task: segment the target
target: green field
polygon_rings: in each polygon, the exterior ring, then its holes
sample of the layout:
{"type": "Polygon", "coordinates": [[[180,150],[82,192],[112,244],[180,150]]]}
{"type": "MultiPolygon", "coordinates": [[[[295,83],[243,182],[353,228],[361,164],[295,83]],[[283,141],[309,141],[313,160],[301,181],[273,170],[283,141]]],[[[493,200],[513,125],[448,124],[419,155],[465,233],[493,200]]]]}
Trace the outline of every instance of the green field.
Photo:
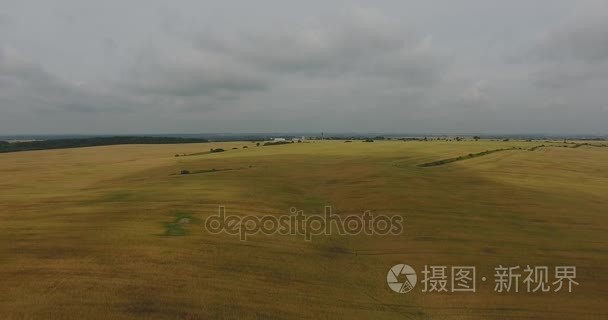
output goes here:
{"type": "Polygon", "coordinates": [[[574,148],[561,142],[483,141],[377,141],[372,143],[333,141],[322,141],[258,147],[252,142],[236,142],[170,145],[127,145],[0,154],[0,280],[0,319],[204,319],[208,318],[313,319],[608,319],[608,225],[608,148],[584,145],[574,148]],[[228,214],[285,215],[294,206],[309,215],[321,213],[330,204],[339,215],[360,214],[369,209],[375,214],[402,215],[406,229],[400,236],[318,236],[307,242],[302,236],[254,235],[243,241],[226,234],[214,235],[204,231],[202,220],[216,213],[219,205],[225,205],[228,214]],[[426,265],[477,266],[477,273],[490,279],[486,283],[478,282],[477,293],[422,293],[419,287],[407,294],[394,293],[385,283],[389,268],[403,262],[420,271],[426,265]],[[520,282],[520,293],[494,293],[493,274],[495,266],[577,266],[577,285],[569,292],[526,293],[520,282]],[[459,161],[426,168],[419,164],[459,157],[459,161]],[[468,158],[485,150],[511,149],[468,158]],[[209,153],[210,148],[224,148],[227,152],[209,153]],[[543,143],[546,147],[527,150],[543,143]],[[185,169],[192,174],[178,174],[185,169]]]}

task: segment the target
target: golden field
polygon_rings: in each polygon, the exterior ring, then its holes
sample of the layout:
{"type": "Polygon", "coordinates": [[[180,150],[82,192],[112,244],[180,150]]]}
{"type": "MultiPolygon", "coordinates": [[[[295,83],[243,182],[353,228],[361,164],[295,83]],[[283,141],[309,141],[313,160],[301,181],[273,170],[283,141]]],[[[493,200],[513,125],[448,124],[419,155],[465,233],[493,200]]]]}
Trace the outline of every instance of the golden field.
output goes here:
{"type": "Polygon", "coordinates": [[[608,225],[608,149],[592,146],[565,148],[561,142],[483,141],[377,141],[373,143],[333,141],[322,141],[258,147],[250,142],[166,145],[132,145],[39,151],[0,154],[0,276],[3,285],[0,294],[0,319],[204,319],[208,318],[313,319],[608,319],[608,225]],[[255,235],[242,242],[236,236],[208,234],[200,221],[217,212],[218,205],[225,205],[228,214],[287,214],[292,206],[317,215],[329,204],[337,214],[397,214],[404,217],[405,230],[400,236],[317,236],[306,242],[302,236],[255,235]],[[419,287],[407,294],[394,293],[385,283],[388,269],[399,262],[409,264],[419,272],[427,265],[473,266],[490,281],[477,283],[477,293],[422,293],[419,287]],[[520,282],[520,293],[494,293],[493,268],[497,266],[577,266],[577,285],[569,292],[526,293],[520,282]],[[509,147],[523,148],[499,152],[424,169],[417,164],[509,147]],[[171,232],[178,218],[189,216],[176,235],[171,232]],[[227,152],[207,153],[210,148],[225,148],[227,152]],[[180,175],[180,170],[202,171],[196,174],[180,175]],[[530,152],[526,149],[542,144],[548,145],[530,152]]]}

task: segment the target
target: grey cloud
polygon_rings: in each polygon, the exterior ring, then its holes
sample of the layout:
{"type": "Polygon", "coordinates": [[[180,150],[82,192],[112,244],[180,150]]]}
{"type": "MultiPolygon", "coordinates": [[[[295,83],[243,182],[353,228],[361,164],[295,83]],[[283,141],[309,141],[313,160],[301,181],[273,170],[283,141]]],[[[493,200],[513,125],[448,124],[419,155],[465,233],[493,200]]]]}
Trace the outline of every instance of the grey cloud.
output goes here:
{"type": "Polygon", "coordinates": [[[100,40],[100,42],[101,48],[106,55],[111,55],[115,53],[118,48],[118,46],[114,40],[110,38],[106,37],[105,37],[100,40]]]}
{"type": "Polygon", "coordinates": [[[149,51],[140,56],[138,61],[129,70],[124,79],[126,86],[135,92],[142,94],[175,96],[182,97],[193,97],[210,95],[229,96],[233,93],[251,91],[263,90],[267,88],[269,80],[261,73],[246,64],[224,56],[199,50],[193,50],[181,48],[171,51],[149,51]]]}
{"type": "Polygon", "coordinates": [[[6,107],[12,107],[39,112],[78,111],[89,112],[112,111],[120,110],[132,103],[117,97],[115,92],[104,92],[104,89],[94,86],[90,87],[83,84],[75,84],[67,82],[46,71],[40,65],[25,58],[17,51],[7,46],[0,46],[0,99],[6,107]]]}
{"type": "Polygon", "coordinates": [[[539,42],[534,48],[532,53],[542,60],[549,60],[566,61],[571,60],[584,61],[590,63],[603,62],[608,60],[608,16],[591,18],[583,17],[572,22],[556,28],[548,32],[539,42]]]}
{"type": "Polygon", "coordinates": [[[608,16],[595,16],[591,17],[583,16],[566,23],[562,24],[547,31],[533,46],[527,55],[535,70],[529,74],[533,82],[537,87],[547,89],[559,89],[582,86],[591,81],[598,82],[605,82],[608,77],[608,16]]]}
{"type": "Polygon", "coordinates": [[[23,85],[43,86],[48,85],[56,85],[56,82],[51,75],[44,71],[41,66],[22,58],[17,51],[9,47],[3,46],[0,45],[0,80],[4,85],[6,87],[17,87],[23,85]]]}
{"type": "Polygon", "coordinates": [[[536,71],[531,74],[534,83],[537,87],[547,89],[561,89],[570,87],[583,86],[591,81],[596,82],[604,82],[608,77],[608,64],[604,63],[599,63],[592,65],[581,63],[572,62],[568,63],[543,65],[536,71]]]}
{"type": "MultiPolygon", "coordinates": [[[[395,96],[411,100],[414,95],[417,99],[439,81],[442,63],[432,48],[430,38],[424,38],[409,29],[404,29],[386,17],[373,10],[356,9],[348,15],[335,21],[308,24],[305,28],[275,31],[250,31],[233,34],[203,32],[184,34],[172,46],[144,48],[128,68],[118,85],[132,94],[149,96],[184,110],[208,110],[230,106],[234,107],[235,102],[257,92],[271,93],[275,89],[294,87],[310,88],[321,82],[325,88],[337,88],[342,95],[345,90],[352,91],[345,97],[352,97],[357,92],[363,92],[377,100],[385,92],[384,104],[395,96]]],[[[319,99],[329,99],[330,92],[317,87],[316,92],[319,99]]],[[[281,109],[291,108],[289,98],[281,109]]],[[[353,105],[347,101],[341,101],[346,105],[353,105]]]]}
{"type": "Polygon", "coordinates": [[[201,50],[208,50],[229,56],[277,75],[387,77],[395,81],[403,81],[411,85],[429,86],[440,78],[441,61],[438,55],[431,47],[430,39],[421,37],[411,29],[402,26],[374,10],[356,8],[346,16],[329,21],[325,20],[294,30],[249,31],[240,33],[232,37],[203,34],[198,36],[196,43],[201,50]]]}
{"type": "Polygon", "coordinates": [[[12,19],[7,15],[1,12],[0,13],[0,30],[4,28],[6,28],[12,25],[13,23],[12,19]]]}
{"type": "Polygon", "coordinates": [[[246,1],[187,0],[178,2],[136,0],[95,2],[59,0],[38,3],[35,7],[25,2],[11,2],[0,9],[0,76],[0,126],[5,133],[52,132],[110,132],[290,131],[495,132],[559,132],[564,128],[586,132],[605,132],[606,112],[605,88],[608,84],[608,44],[606,40],[608,6],[602,1],[541,0],[532,4],[525,1],[467,0],[455,5],[418,0],[366,2],[375,8],[345,8],[342,2],[311,0],[299,2],[275,1],[271,4],[246,1]],[[505,61],[505,56],[517,56],[516,63],[505,61]],[[583,116],[594,120],[582,121],[583,116]]]}

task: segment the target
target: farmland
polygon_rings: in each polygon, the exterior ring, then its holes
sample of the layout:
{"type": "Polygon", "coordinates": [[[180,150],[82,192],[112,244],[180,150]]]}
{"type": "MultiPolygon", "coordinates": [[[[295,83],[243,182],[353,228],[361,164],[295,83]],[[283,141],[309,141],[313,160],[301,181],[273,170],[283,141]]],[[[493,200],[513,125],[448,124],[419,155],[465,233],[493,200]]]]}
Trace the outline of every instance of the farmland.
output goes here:
{"type": "Polygon", "coordinates": [[[191,319],[244,317],[256,318],[487,319],[608,319],[608,250],[608,148],[591,145],[566,145],[561,142],[481,141],[377,141],[373,142],[315,141],[262,147],[250,142],[233,142],[168,145],[127,145],[36,151],[0,154],[0,274],[3,286],[0,296],[0,319],[76,318],[87,319],[191,319]],[[405,229],[401,235],[318,236],[307,242],[299,235],[254,235],[243,241],[226,234],[208,234],[202,222],[222,205],[233,215],[281,215],[296,207],[309,215],[320,214],[327,205],[340,215],[371,213],[403,216],[405,229]],[[398,263],[407,263],[419,271],[426,265],[473,266],[489,281],[478,281],[477,293],[422,293],[419,287],[407,294],[394,293],[386,285],[387,270],[398,263]],[[494,293],[494,267],[499,266],[577,266],[577,285],[572,291],[527,293],[520,282],[520,293],[494,293]],[[451,160],[431,166],[420,166],[446,159],[451,160]],[[219,148],[226,152],[209,152],[219,148]]]}

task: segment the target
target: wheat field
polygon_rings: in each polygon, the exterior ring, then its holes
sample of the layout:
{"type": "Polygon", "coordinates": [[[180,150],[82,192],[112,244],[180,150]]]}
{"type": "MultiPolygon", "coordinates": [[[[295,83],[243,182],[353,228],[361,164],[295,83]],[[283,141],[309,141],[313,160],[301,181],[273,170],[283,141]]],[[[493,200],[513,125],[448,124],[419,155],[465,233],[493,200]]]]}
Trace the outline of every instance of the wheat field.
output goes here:
{"type": "Polygon", "coordinates": [[[165,145],[132,145],[40,151],[0,154],[0,276],[3,285],[0,294],[0,319],[188,319],[225,318],[280,319],[304,318],[431,319],[608,319],[608,228],[605,223],[608,210],[608,148],[584,145],[574,148],[559,142],[481,141],[380,141],[372,142],[316,141],[264,147],[247,142],[165,145]],[[327,205],[340,215],[360,214],[367,210],[377,214],[403,216],[405,231],[399,235],[318,236],[307,242],[301,236],[253,235],[246,242],[226,234],[208,234],[202,222],[221,206],[232,215],[282,215],[295,206],[309,215],[320,214],[327,205]],[[387,270],[398,263],[407,263],[419,271],[426,265],[473,266],[489,280],[478,284],[477,293],[424,293],[418,288],[404,295],[391,291],[386,284],[387,270]],[[577,285],[572,292],[520,293],[496,293],[492,282],[495,265],[518,266],[577,266],[577,285]],[[432,167],[419,167],[423,163],[505,148],[516,148],[432,167]],[[223,148],[227,152],[209,153],[211,148],[223,148]],[[545,147],[528,150],[543,143],[545,147]]]}

